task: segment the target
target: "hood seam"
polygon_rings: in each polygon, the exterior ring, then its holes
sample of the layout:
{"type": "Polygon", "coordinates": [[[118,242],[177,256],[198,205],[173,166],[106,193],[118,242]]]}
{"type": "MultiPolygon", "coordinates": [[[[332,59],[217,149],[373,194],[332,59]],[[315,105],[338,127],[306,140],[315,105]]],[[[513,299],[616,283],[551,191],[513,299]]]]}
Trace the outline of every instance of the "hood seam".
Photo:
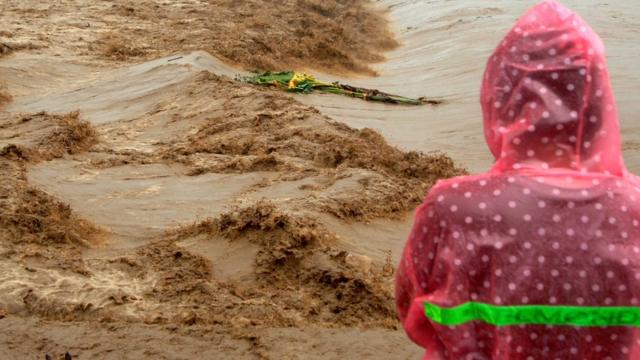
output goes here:
{"type": "MultiPolygon", "coordinates": [[[[581,103],[580,114],[577,137],[576,142],[576,149],[575,147],[577,162],[577,168],[579,172],[583,168],[582,163],[582,150],[584,135],[585,121],[586,111],[589,104],[585,101],[585,97],[587,97],[587,94],[591,94],[591,92],[593,85],[593,78],[591,82],[587,81],[585,89],[586,89],[582,99],[580,99],[581,103]]],[[[589,63],[588,65],[588,70],[586,76],[588,81],[588,77],[591,76],[591,72],[593,64],[589,63]]]]}

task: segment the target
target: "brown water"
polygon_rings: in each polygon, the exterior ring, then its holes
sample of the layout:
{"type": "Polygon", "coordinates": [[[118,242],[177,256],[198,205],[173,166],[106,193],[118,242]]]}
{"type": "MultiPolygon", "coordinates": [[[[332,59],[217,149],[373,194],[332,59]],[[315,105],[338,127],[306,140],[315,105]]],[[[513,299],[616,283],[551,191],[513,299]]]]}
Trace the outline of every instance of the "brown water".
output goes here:
{"type": "MultiPolygon", "coordinates": [[[[401,108],[385,105],[366,103],[328,96],[300,97],[303,102],[316,106],[329,115],[354,127],[370,127],[381,131],[390,142],[405,149],[428,151],[444,151],[473,172],[486,171],[493,160],[484,142],[479,98],[480,84],[487,58],[520,16],[538,1],[493,0],[489,1],[459,0],[455,1],[415,1],[387,0],[380,3],[391,7],[390,14],[402,47],[388,54],[388,61],[375,67],[381,75],[376,78],[349,80],[354,84],[381,89],[394,93],[443,99],[446,104],[435,107],[401,108]]],[[[625,146],[624,155],[630,170],[640,172],[640,154],[637,150],[640,139],[640,126],[636,120],[640,105],[636,98],[640,90],[640,36],[640,6],[632,1],[567,0],[562,2],[581,14],[602,37],[606,45],[610,71],[619,109],[625,146]]]]}
{"type": "MultiPolygon", "coordinates": [[[[311,211],[328,199],[346,199],[345,194],[364,195],[360,183],[379,179],[379,175],[369,170],[333,174],[322,172],[289,179],[270,171],[207,172],[191,177],[187,165],[146,160],[159,148],[185,134],[195,135],[209,118],[243,116],[245,111],[258,113],[260,103],[249,102],[228,106],[244,94],[242,89],[230,97],[199,94],[199,71],[206,70],[231,77],[239,71],[203,52],[193,52],[122,67],[81,65],[55,56],[23,53],[0,61],[0,76],[8,85],[15,99],[6,110],[13,113],[68,112],[76,109],[97,128],[103,139],[96,152],[29,166],[28,181],[71,205],[78,214],[105,229],[109,235],[103,245],[84,251],[83,256],[94,274],[87,278],[62,271],[41,271],[37,264],[25,269],[8,260],[0,260],[0,304],[18,313],[25,310],[21,300],[30,290],[48,306],[91,303],[98,309],[109,309],[133,320],[166,305],[143,298],[165,275],[182,269],[160,269],[161,264],[144,263],[150,269],[137,277],[111,264],[111,260],[161,237],[167,228],[220,215],[236,205],[252,204],[264,197],[300,216],[311,216],[336,235],[335,249],[365,259],[357,264],[368,267],[366,259],[378,266],[389,259],[396,264],[412,221],[410,209],[388,218],[345,220],[311,211]],[[131,162],[102,168],[92,164],[106,159],[110,150],[131,162]],[[135,299],[116,308],[112,300],[124,291],[135,299]]],[[[390,7],[390,15],[402,46],[388,55],[388,61],[376,66],[380,77],[348,79],[350,83],[411,96],[425,96],[445,100],[443,106],[402,107],[371,103],[329,95],[301,95],[293,97],[352,127],[378,129],[389,143],[406,150],[443,151],[475,173],[487,169],[492,162],[483,140],[478,95],[485,59],[521,13],[535,1],[382,1],[380,5],[390,7]]],[[[639,106],[633,97],[640,88],[636,67],[640,53],[640,7],[626,1],[601,2],[591,0],[565,2],[583,14],[606,41],[622,121],[626,160],[632,170],[640,170],[640,131],[633,121],[639,106]]],[[[267,329],[257,335],[262,343],[250,343],[255,347],[267,349],[272,358],[285,358],[308,351],[327,358],[344,358],[354,354],[361,358],[412,358],[420,353],[399,330],[373,330],[331,329],[304,326],[290,329],[267,329]]],[[[55,329],[74,337],[80,332],[93,334],[73,344],[58,336],[54,350],[61,351],[66,347],[95,347],[94,356],[102,356],[114,348],[131,349],[140,341],[167,352],[191,346],[189,352],[205,351],[206,339],[217,342],[213,352],[246,356],[245,342],[212,334],[195,334],[183,329],[166,331],[135,324],[127,328],[80,325],[74,328],[63,324],[46,325],[23,324],[10,317],[15,334],[2,335],[19,350],[19,338],[37,328],[36,337],[50,340],[55,329]],[[158,344],[157,337],[170,336],[176,343],[158,344]],[[103,345],[96,334],[115,332],[103,345]],[[129,341],[126,332],[141,333],[129,341]]],[[[218,235],[201,234],[178,241],[180,247],[213,262],[212,277],[233,282],[253,277],[255,257],[262,248],[254,241],[233,241],[218,235]]],[[[285,165],[304,175],[304,159],[295,158],[285,165]]],[[[307,129],[328,126],[313,116],[307,129]]],[[[274,119],[281,115],[282,109],[270,109],[274,119]]],[[[396,187],[381,180],[381,190],[396,187]]],[[[205,163],[211,159],[204,156],[193,161],[205,163]]],[[[215,95],[215,86],[204,89],[215,95]]],[[[230,144],[243,138],[229,138],[230,144]]],[[[0,139],[0,147],[10,139],[0,139]]]]}

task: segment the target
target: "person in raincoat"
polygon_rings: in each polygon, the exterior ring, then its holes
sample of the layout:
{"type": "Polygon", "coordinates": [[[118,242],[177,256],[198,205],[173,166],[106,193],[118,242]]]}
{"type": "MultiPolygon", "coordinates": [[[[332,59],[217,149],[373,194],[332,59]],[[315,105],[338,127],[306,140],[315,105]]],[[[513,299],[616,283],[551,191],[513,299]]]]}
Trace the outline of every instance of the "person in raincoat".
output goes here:
{"type": "Polygon", "coordinates": [[[585,21],[555,1],[549,0],[540,3],[522,17],[489,59],[481,91],[485,139],[496,160],[489,173],[441,181],[429,192],[419,209],[397,273],[396,286],[397,310],[408,336],[427,351],[424,359],[507,359],[511,360],[558,359],[640,359],[640,310],[640,188],[637,178],[628,172],[622,160],[618,117],[607,70],[603,43],[585,21]]]}

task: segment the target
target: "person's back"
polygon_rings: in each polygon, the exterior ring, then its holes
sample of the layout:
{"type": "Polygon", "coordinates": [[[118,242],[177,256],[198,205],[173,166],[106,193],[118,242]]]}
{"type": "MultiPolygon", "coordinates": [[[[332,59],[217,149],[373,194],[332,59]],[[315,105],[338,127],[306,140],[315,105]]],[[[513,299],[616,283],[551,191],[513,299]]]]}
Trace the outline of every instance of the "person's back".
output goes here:
{"type": "Polygon", "coordinates": [[[640,340],[635,329],[640,323],[640,194],[637,178],[627,173],[621,157],[618,120],[604,59],[604,49],[599,39],[581,19],[553,1],[545,1],[522,18],[490,59],[483,86],[482,98],[487,142],[496,157],[496,164],[488,174],[445,180],[432,189],[416,215],[416,220],[397,276],[397,301],[400,317],[410,337],[428,350],[425,359],[640,359],[640,340]]]}

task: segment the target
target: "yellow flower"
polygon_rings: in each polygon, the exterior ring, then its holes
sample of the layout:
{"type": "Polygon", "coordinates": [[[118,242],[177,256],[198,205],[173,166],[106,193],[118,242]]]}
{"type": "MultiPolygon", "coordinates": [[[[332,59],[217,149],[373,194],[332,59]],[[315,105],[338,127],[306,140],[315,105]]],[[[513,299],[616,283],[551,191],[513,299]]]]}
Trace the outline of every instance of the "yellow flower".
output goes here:
{"type": "Polygon", "coordinates": [[[302,73],[294,73],[294,77],[290,80],[289,85],[289,89],[293,89],[297,88],[299,84],[307,81],[312,82],[316,81],[316,80],[313,76],[302,73]]]}

